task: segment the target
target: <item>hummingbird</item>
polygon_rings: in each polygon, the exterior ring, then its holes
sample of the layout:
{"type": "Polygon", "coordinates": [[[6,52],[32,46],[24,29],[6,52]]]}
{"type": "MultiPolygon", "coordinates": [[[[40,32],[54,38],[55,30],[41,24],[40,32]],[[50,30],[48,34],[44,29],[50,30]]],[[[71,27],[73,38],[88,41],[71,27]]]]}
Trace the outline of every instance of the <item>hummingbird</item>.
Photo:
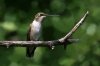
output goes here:
{"type": "MultiPolygon", "coordinates": [[[[27,41],[38,41],[41,33],[41,23],[43,23],[43,19],[48,16],[59,16],[57,15],[51,15],[41,12],[40,12],[36,14],[34,19],[30,25],[27,33],[27,41]]],[[[31,47],[26,47],[26,55],[27,57],[31,57],[34,56],[34,51],[35,53],[36,47],[34,46],[29,46],[31,47]]]]}

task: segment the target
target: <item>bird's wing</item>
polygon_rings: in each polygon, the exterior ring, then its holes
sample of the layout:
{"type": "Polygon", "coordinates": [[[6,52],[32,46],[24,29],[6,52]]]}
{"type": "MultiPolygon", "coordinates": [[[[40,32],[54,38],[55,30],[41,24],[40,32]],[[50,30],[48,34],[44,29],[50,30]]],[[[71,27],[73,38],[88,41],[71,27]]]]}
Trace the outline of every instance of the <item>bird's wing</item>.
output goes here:
{"type": "Polygon", "coordinates": [[[31,28],[31,23],[27,33],[27,41],[30,41],[31,40],[30,36],[31,28]]]}
{"type": "MultiPolygon", "coordinates": [[[[35,46],[29,46],[31,47],[26,47],[26,56],[28,57],[32,57],[34,54],[34,52],[36,48],[35,46]]],[[[31,23],[27,33],[27,41],[30,41],[31,39],[31,23]]]]}

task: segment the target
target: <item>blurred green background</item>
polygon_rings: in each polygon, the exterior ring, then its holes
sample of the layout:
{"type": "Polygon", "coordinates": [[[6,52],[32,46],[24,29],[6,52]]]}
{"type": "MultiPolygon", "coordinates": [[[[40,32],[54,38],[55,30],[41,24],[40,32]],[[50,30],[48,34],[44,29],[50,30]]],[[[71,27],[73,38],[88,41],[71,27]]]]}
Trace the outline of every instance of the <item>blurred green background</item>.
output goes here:
{"type": "Polygon", "coordinates": [[[73,38],[78,38],[81,40],[77,43],[74,43],[70,45],[68,45],[66,50],[63,49],[63,46],[57,46],[53,51],[49,49],[44,47],[40,47],[36,49],[35,55],[34,58],[30,59],[26,58],[25,53],[25,48],[23,47],[9,47],[11,48],[1,47],[0,45],[0,66],[100,66],[100,16],[100,0],[0,0],[0,40],[26,40],[26,35],[29,25],[32,21],[34,19],[34,15],[38,12],[44,12],[50,14],[58,14],[62,16],[56,17],[48,17],[45,19],[44,20],[43,24],[43,28],[41,40],[53,40],[61,37],[65,35],[85,13],[88,10],[90,13],[84,24],[74,33],[73,38]]]}

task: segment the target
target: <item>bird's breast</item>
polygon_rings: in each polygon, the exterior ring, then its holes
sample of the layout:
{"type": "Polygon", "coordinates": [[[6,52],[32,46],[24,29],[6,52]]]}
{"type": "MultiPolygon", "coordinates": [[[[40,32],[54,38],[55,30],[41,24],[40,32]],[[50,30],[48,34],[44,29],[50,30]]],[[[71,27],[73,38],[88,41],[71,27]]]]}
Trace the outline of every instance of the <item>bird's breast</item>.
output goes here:
{"type": "Polygon", "coordinates": [[[38,22],[33,22],[32,24],[32,28],[35,32],[39,33],[37,32],[40,32],[41,28],[41,24],[38,22]]]}
{"type": "Polygon", "coordinates": [[[33,22],[31,26],[31,36],[32,38],[37,40],[39,38],[41,29],[41,24],[37,22],[33,22]]]}

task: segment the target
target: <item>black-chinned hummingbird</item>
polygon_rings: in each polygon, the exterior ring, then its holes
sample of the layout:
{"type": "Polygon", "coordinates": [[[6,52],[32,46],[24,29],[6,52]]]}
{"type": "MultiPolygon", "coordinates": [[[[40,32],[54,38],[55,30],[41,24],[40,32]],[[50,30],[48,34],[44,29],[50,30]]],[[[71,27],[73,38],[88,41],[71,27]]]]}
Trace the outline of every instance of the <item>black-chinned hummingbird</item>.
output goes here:
{"type": "MultiPolygon", "coordinates": [[[[36,14],[35,17],[33,21],[30,25],[29,29],[27,33],[27,41],[38,41],[41,33],[41,24],[43,19],[47,16],[60,16],[58,15],[49,15],[42,12],[40,12],[36,14]]],[[[27,47],[26,50],[26,56],[28,57],[32,57],[33,56],[36,49],[36,47],[32,46],[31,47],[27,47]]]]}

